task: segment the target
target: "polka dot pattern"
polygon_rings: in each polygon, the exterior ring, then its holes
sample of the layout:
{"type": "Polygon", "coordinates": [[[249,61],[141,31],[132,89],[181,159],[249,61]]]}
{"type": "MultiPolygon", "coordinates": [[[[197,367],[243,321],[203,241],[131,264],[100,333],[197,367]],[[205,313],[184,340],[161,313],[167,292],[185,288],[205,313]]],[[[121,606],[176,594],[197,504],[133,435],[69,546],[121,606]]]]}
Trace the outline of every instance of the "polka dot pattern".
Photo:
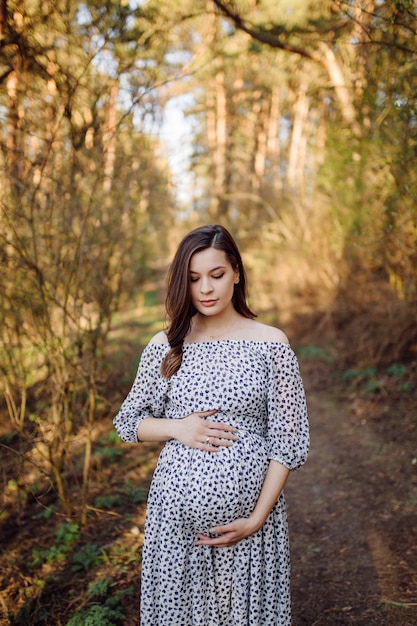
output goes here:
{"type": "Polygon", "coordinates": [[[284,493],[280,496],[264,525],[257,533],[228,548],[195,545],[196,533],[250,514],[256,503],[270,459],[274,459],[290,469],[297,469],[306,461],[309,444],[309,435],[305,397],[296,357],[290,346],[282,343],[238,340],[185,344],[182,367],[169,381],[160,376],[160,364],[170,346],[164,344],[149,344],[144,350],[133,386],[113,422],[122,440],[136,442],[138,423],[147,416],[180,419],[191,413],[215,408],[219,411],[209,420],[226,422],[238,428],[238,440],[231,446],[212,453],[188,447],[175,440],[167,441],[160,455],[149,494],[143,555],[141,613],[141,626],[287,626],[291,625],[289,582],[290,567],[287,520],[284,493]]]}

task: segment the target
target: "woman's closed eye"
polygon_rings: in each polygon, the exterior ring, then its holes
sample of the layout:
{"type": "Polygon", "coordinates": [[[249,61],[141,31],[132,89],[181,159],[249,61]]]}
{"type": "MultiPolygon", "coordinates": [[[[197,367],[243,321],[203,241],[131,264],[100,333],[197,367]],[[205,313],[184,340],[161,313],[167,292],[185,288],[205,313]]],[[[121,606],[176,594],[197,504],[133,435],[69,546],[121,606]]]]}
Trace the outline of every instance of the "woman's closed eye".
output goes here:
{"type": "MultiPolygon", "coordinates": [[[[224,272],[218,275],[213,275],[212,278],[217,280],[222,278],[223,277],[225,273],[224,272]]],[[[196,281],[200,280],[200,277],[190,277],[190,282],[193,283],[198,282],[196,281]]]]}

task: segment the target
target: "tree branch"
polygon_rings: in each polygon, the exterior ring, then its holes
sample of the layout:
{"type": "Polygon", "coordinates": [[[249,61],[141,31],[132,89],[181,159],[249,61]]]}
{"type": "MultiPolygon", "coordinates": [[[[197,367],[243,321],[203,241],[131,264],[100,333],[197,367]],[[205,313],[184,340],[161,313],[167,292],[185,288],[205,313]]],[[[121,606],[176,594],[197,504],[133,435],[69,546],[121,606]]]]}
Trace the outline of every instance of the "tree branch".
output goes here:
{"type": "Polygon", "coordinates": [[[286,42],[266,31],[262,30],[256,30],[245,23],[241,16],[230,9],[226,4],[226,3],[219,0],[213,0],[215,5],[219,10],[222,13],[233,22],[236,28],[246,33],[254,39],[271,47],[281,49],[291,53],[297,54],[323,66],[323,62],[321,58],[311,53],[304,49],[286,42]]]}

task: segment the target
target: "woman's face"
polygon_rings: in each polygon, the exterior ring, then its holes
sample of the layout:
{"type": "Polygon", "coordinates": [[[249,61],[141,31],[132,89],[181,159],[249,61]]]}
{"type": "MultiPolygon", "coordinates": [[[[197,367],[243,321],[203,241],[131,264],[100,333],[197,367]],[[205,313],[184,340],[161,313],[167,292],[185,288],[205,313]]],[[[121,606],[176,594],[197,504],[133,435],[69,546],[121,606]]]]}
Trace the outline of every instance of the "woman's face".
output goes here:
{"type": "Polygon", "coordinates": [[[235,271],[228,260],[224,251],[213,248],[208,248],[200,252],[195,253],[191,258],[189,269],[190,287],[192,302],[197,311],[206,316],[214,316],[233,306],[232,301],[234,290],[234,285],[239,281],[239,272],[235,271]]]}

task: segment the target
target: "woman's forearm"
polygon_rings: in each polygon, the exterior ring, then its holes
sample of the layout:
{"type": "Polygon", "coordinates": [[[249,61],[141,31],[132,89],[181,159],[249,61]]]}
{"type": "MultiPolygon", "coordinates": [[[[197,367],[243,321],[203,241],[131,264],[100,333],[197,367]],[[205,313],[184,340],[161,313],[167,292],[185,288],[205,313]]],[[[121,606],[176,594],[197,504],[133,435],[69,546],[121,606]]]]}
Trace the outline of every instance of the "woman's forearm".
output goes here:
{"type": "Polygon", "coordinates": [[[140,423],[138,428],[137,435],[139,441],[154,442],[165,442],[176,437],[175,436],[176,420],[163,418],[145,417],[140,423]]]}
{"type": "Polygon", "coordinates": [[[179,419],[175,419],[146,417],[140,423],[137,432],[137,437],[139,441],[157,442],[164,442],[174,439],[188,446],[212,452],[216,452],[220,448],[232,444],[236,437],[234,428],[226,424],[218,422],[212,422],[209,418],[217,412],[216,408],[211,410],[194,413],[179,419]]]}
{"type": "Polygon", "coordinates": [[[290,470],[276,461],[271,460],[265,478],[263,485],[256,504],[250,518],[257,530],[262,527],[285,486],[290,470]]]}

